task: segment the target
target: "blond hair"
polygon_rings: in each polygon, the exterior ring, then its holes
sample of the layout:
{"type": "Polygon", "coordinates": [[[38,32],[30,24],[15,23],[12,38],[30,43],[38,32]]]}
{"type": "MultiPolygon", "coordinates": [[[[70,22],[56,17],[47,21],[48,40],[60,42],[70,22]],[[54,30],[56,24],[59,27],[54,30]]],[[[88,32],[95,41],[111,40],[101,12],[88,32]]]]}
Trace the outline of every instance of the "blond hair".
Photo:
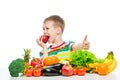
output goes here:
{"type": "Polygon", "coordinates": [[[55,22],[55,26],[57,26],[61,28],[62,33],[63,33],[65,25],[65,22],[64,21],[60,16],[56,15],[52,15],[48,17],[44,20],[44,23],[48,21],[50,21],[50,20],[55,22]]]}

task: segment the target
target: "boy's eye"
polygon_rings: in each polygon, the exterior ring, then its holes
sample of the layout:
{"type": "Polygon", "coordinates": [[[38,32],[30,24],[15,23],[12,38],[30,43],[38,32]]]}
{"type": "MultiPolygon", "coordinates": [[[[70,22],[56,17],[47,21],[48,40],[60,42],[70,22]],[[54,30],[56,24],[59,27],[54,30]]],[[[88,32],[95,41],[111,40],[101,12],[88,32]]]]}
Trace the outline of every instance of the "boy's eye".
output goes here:
{"type": "Polygon", "coordinates": [[[44,30],[45,30],[44,26],[43,29],[44,30]]]}
{"type": "Polygon", "coordinates": [[[50,28],[45,28],[48,30],[50,28]]]}
{"type": "Polygon", "coordinates": [[[48,30],[50,28],[44,27],[43,26],[43,30],[48,30]]]}

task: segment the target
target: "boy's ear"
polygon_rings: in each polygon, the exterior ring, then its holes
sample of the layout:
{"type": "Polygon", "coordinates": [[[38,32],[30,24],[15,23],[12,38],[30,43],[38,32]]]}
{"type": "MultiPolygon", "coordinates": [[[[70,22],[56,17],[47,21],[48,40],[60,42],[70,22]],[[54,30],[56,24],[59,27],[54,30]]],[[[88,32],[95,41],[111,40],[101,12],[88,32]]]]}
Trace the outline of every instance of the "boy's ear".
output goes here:
{"type": "Polygon", "coordinates": [[[59,26],[57,29],[57,34],[60,34],[61,32],[61,28],[59,26]]]}

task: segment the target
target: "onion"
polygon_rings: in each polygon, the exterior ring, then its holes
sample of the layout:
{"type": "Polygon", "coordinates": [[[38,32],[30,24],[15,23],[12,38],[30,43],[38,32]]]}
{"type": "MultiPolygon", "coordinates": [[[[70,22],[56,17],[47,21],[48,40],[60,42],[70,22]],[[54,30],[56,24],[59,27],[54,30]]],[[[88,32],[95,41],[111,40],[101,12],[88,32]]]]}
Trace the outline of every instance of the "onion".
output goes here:
{"type": "Polygon", "coordinates": [[[64,64],[62,68],[62,75],[66,76],[70,76],[73,75],[73,69],[71,65],[69,64],[64,64]]]}

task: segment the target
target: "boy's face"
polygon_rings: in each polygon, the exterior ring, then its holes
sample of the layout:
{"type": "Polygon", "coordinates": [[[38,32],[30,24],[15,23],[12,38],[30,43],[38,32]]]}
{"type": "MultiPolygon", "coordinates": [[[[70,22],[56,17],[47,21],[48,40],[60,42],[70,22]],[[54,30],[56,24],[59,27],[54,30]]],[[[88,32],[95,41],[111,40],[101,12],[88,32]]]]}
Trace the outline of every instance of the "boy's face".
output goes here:
{"type": "Polygon", "coordinates": [[[55,24],[55,22],[50,20],[46,21],[43,25],[43,31],[44,35],[50,36],[49,37],[48,43],[49,41],[49,43],[53,43],[59,34],[57,33],[60,33],[60,27],[56,27],[55,24]]]}

